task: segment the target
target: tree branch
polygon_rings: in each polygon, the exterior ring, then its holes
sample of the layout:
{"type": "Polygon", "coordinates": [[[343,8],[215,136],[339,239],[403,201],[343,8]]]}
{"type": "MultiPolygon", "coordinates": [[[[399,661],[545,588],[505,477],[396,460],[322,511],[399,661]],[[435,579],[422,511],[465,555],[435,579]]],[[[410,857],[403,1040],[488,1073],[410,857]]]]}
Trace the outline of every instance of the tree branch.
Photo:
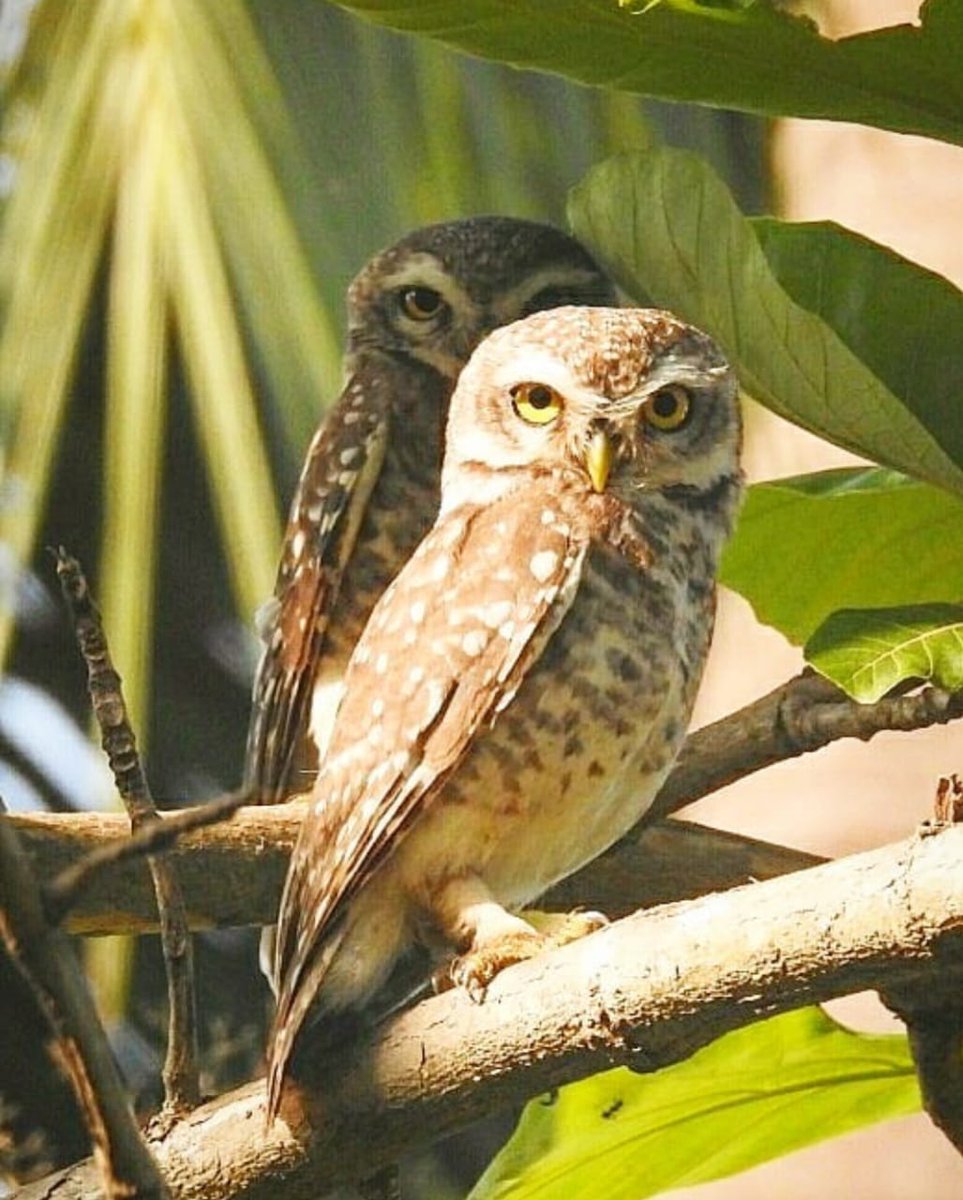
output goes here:
{"type": "Polygon", "coordinates": [[[688,736],[676,764],[657,797],[650,816],[665,816],[731,783],[775,763],[817,750],[839,739],[852,737],[867,741],[882,731],[911,731],[963,718],[963,690],[953,693],[931,686],[909,695],[890,695],[873,704],[861,704],[823,677],[808,669],[749,705],[688,736]]]}
{"type": "MultiPolygon", "coordinates": [[[[936,977],[957,988],[963,978],[963,829],[955,828],[814,868],[784,878],[634,915],[576,943],[508,970],[494,981],[481,1007],[458,991],[428,1000],[356,1043],[314,1061],[302,1092],[288,1092],[280,1121],[265,1133],[263,1084],[252,1084],[194,1111],[155,1149],[177,1200],[263,1200],[283,1194],[286,1200],[308,1200],[341,1182],[355,1179],[483,1115],[620,1062],[651,1071],[684,1058],[716,1037],[765,1016],[866,988],[923,988],[936,977]]],[[[81,1166],[61,1181],[58,1198],[99,1195],[89,1168],[81,1166]]],[[[21,1200],[38,1200],[51,1178],[17,1193],[21,1200]]]]}
{"type": "MultiPolygon", "coordinates": [[[[688,825],[653,823],[653,817],[670,813],[724,785],[773,763],[817,749],[845,736],[866,740],[884,729],[912,730],[963,716],[963,695],[929,687],[913,695],[891,696],[873,705],[858,704],[825,679],[808,670],[748,706],[689,736],[649,815],[602,858],[553,891],[550,902],[557,905],[586,904],[620,914],[642,905],[690,896],[754,878],[767,878],[816,862],[813,856],[688,825]]],[[[111,868],[111,903],[119,898],[119,912],[110,914],[104,881],[95,879],[102,866],[132,855],[164,850],[185,830],[221,820],[235,809],[240,796],[230,793],[202,809],[182,810],[165,817],[164,828],[122,846],[110,816],[80,813],[65,820],[43,816],[22,818],[21,831],[43,863],[43,878],[65,871],[52,885],[53,913],[72,905],[68,928],[82,933],[143,932],[157,928],[143,903],[143,877],[139,867],[111,868]],[[94,894],[81,902],[78,894],[93,882],[94,894]],[[88,864],[77,862],[82,847],[93,856],[88,864]]],[[[236,924],[265,924],[273,920],[287,859],[302,809],[296,805],[245,809],[231,828],[200,837],[186,837],[175,855],[193,927],[236,924]],[[231,857],[233,895],[212,892],[212,871],[223,854],[231,857]]]]}
{"type": "Polygon", "coordinates": [[[99,842],[69,865],[64,868],[42,889],[45,909],[51,923],[60,923],[71,909],[77,905],[83,893],[101,872],[128,860],[154,855],[170,850],[184,834],[230,819],[243,804],[244,792],[227,794],[199,807],[166,814],[155,812],[157,819],[142,824],[136,832],[128,836],[99,842]]]}
{"type": "MultiPolygon", "coordinates": [[[[554,908],[590,907],[618,916],[635,909],[784,874],[821,861],[813,855],[678,820],[667,820],[643,827],[549,893],[544,902],[554,908]]],[[[303,813],[303,802],[239,808],[230,821],[200,829],[212,815],[213,805],[162,815],[161,844],[169,843],[168,826],[187,829],[170,852],[180,880],[192,929],[268,924],[274,921],[288,860],[303,813]]],[[[35,862],[38,877],[66,879],[83,870],[86,887],[74,900],[64,924],[70,932],[82,934],[144,933],[157,931],[157,909],[145,863],[129,854],[140,834],[129,838],[123,813],[82,813],[74,814],[17,814],[10,817],[35,862]],[[97,854],[110,864],[92,873],[82,866],[97,854]]]]}
{"type": "MultiPolygon", "coordinates": [[[[135,834],[158,823],[158,815],[137,750],[122,691],[121,679],[112,662],[101,619],[79,562],[61,548],[56,552],[57,572],[88,674],[88,689],[106,753],[119,792],[129,816],[131,832],[135,834]]],[[[184,901],[174,865],[161,857],[150,856],[148,862],[154,886],[168,987],[169,1027],[165,1060],[162,1072],[165,1095],[165,1115],[178,1114],[197,1104],[200,1098],[192,944],[184,901]]]]}
{"type": "Polygon", "coordinates": [[[0,816],[0,931],[12,959],[18,964],[56,1036],[56,1049],[63,1069],[69,1075],[97,1151],[98,1167],[106,1181],[106,1194],[117,1200],[165,1200],[167,1191],[134,1121],[121,1080],[76,962],[64,935],[47,925],[33,875],[7,817],[0,816]]]}

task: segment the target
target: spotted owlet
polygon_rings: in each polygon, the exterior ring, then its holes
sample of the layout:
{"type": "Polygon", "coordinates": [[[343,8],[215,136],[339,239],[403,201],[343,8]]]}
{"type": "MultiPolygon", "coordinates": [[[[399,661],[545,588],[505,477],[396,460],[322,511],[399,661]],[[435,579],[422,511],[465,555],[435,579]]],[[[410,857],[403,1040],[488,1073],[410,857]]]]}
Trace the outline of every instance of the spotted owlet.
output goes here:
{"type": "Polygon", "coordinates": [[[347,668],[344,694],[291,863],[280,911],[275,965],[280,987],[269,1067],[269,1110],[274,1115],[292,1050],[309,1014],[325,1020],[365,1006],[409,947],[434,940],[457,951],[452,978],[477,994],[500,968],[534,953],[545,943],[530,924],[512,912],[603,851],[642,816],[669,770],[684,734],[711,633],[717,560],[740,498],[740,426],[734,377],[711,339],[663,311],[569,307],[537,314],[492,334],[472,356],[451,399],[439,518],[374,610],[347,668]]]}
{"type": "Polygon", "coordinates": [[[326,741],[347,661],[374,604],[431,525],[438,508],[442,433],[454,382],[472,350],[486,333],[532,312],[567,304],[616,305],[615,288],[577,241],[549,226],[503,217],[480,217],[421,228],[371,260],[352,283],[348,295],[349,338],[344,392],[310,445],[291,509],[273,601],[266,607],[261,629],[266,643],[255,681],[245,767],[245,789],[255,801],[273,802],[310,787],[320,746],[326,741]]]}

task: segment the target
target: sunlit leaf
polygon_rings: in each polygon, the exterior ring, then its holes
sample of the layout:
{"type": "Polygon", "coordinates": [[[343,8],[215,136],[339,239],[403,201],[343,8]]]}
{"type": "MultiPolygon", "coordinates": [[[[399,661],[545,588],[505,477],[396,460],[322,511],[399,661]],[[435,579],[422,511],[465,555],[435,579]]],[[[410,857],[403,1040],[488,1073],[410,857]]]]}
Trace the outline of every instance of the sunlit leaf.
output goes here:
{"type": "Polygon", "coordinates": [[[963,463],[963,405],[960,401],[960,382],[963,377],[963,342],[958,334],[963,325],[963,293],[946,279],[857,234],[830,223],[793,223],[764,218],[751,222],[778,281],[797,303],[821,316],[859,359],[902,401],[956,463],[963,463]]]}
{"type": "Polygon", "coordinates": [[[806,644],[806,658],[812,665],[859,701],[874,702],[905,679],[922,679],[952,691],[963,689],[963,605],[934,604],[870,610],[844,610],[834,613],[819,627],[806,644]]]}
{"type": "Polygon", "coordinates": [[[677,1187],[691,1186],[730,1175],[808,1145],[875,1122],[919,1110],[919,1093],[905,1037],[856,1034],[839,1026],[820,1010],[811,1008],[778,1017],[725,1036],[683,1062],[652,1075],[638,1075],[620,1068],[563,1088],[558,1095],[529,1103],[511,1140],[490,1165],[469,1200],[640,1200],[677,1187]]]}
{"type": "Polygon", "coordinates": [[[722,4],[705,0],[638,0],[620,5],[617,0],[492,0],[339,0],[345,7],[393,29],[421,33],[468,52],[521,66],[561,73],[580,81],[672,100],[682,100],[771,115],[820,117],[859,122],[963,142],[963,80],[959,71],[958,49],[963,40],[963,10],[955,0],[930,0],[921,13],[922,27],[906,24],[837,40],[820,37],[813,22],[768,2],[722,4]]]}
{"type": "Polygon", "coordinates": [[[755,485],[749,489],[734,537],[723,555],[721,580],[750,601],[758,617],[798,644],[803,644],[832,612],[844,608],[873,608],[929,602],[957,602],[963,595],[963,501],[941,490],[878,469],[843,469],[755,485]]]}
{"type": "Polygon", "coordinates": [[[746,390],[776,412],[847,449],[948,488],[963,491],[963,471],[910,409],[867,369],[825,322],[793,301],[778,283],[748,220],[742,216],[725,185],[699,158],[683,150],[656,149],[612,159],[595,168],[571,194],[570,213],[575,232],[592,247],[631,294],[648,296],[715,335],[729,355],[746,390]]]}

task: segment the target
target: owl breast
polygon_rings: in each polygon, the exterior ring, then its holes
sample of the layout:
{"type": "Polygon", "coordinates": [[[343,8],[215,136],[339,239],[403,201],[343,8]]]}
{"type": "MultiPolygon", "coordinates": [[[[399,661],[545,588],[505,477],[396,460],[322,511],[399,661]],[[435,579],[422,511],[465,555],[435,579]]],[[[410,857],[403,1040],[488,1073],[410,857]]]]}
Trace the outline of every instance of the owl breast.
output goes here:
{"type": "Polygon", "coordinates": [[[609,547],[595,545],[587,554],[575,601],[506,711],[479,737],[424,819],[399,848],[398,865],[405,888],[431,887],[431,878],[473,871],[479,873],[502,905],[522,906],[602,852],[643,816],[672,764],[684,737],[712,626],[714,554],[708,553],[700,529],[676,530],[672,546],[661,543],[658,518],[652,522],[653,565],[643,572],[609,547]]]}

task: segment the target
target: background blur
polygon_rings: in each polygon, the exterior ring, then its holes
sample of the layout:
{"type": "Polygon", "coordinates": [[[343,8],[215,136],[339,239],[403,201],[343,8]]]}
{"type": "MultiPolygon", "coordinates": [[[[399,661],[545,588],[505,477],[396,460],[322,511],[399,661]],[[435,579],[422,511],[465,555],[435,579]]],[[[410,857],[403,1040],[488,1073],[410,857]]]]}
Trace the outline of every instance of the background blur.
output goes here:
{"type": "MultiPolygon", "coordinates": [[[[331,5],[300,0],[181,0],[177,21],[151,23],[134,0],[103,0],[95,6],[40,0],[25,44],[29,0],[0,5],[0,58],[15,74],[0,171],[13,225],[17,190],[31,188],[36,245],[25,234],[0,254],[0,284],[34,297],[30,340],[7,337],[0,358],[22,382],[21,396],[0,398],[5,454],[35,491],[0,490],[0,584],[16,611],[6,676],[0,685],[0,792],[11,807],[105,807],[113,802],[98,752],[90,747],[83,670],[62,614],[45,545],[63,544],[86,564],[131,700],[155,795],[164,806],[198,801],[238,784],[255,650],[250,630],[254,605],[271,590],[281,520],[317,417],[337,393],[344,287],[370,255],[418,223],[496,211],[563,224],[566,192],[598,159],[657,137],[701,151],[724,175],[746,211],[838,220],[963,284],[958,216],[963,202],[963,152],[944,144],[838,124],[788,121],[769,126],[746,116],[647,102],[463,58],[438,47],[375,30],[331,5]],[[28,574],[12,569],[9,547],[38,546],[28,574]],[[15,404],[30,406],[45,419],[14,425],[15,404]]],[[[960,759],[960,733],[952,729],[841,746],[758,775],[695,806],[700,820],[831,856],[904,837],[930,812],[936,777],[960,759]]],[[[949,1200],[963,1191],[963,1165],[922,1116],[878,1127],[682,1196],[949,1200]]],[[[250,933],[233,930],[199,937],[201,1019],[211,1083],[221,1088],[248,1076],[258,1059],[267,1004],[250,933]]],[[[159,956],[151,938],[133,946],[105,940],[93,948],[90,966],[131,1082],[146,1100],[156,1093],[163,1024],[159,956]]],[[[736,598],[726,595],[696,723],[716,718],[770,689],[800,667],[801,656],[736,598]]],[[[839,465],[851,457],[755,408],[749,416],[745,466],[752,481],[839,465]]],[[[459,1139],[458,1147],[418,1167],[430,1197],[458,1197],[498,1142],[498,1130],[459,1139]]],[[[829,0],[809,7],[825,31],[837,35],[914,17],[913,0],[829,0]]],[[[865,1028],[889,1028],[878,1004],[847,1001],[836,1014],[865,1028]]]]}

